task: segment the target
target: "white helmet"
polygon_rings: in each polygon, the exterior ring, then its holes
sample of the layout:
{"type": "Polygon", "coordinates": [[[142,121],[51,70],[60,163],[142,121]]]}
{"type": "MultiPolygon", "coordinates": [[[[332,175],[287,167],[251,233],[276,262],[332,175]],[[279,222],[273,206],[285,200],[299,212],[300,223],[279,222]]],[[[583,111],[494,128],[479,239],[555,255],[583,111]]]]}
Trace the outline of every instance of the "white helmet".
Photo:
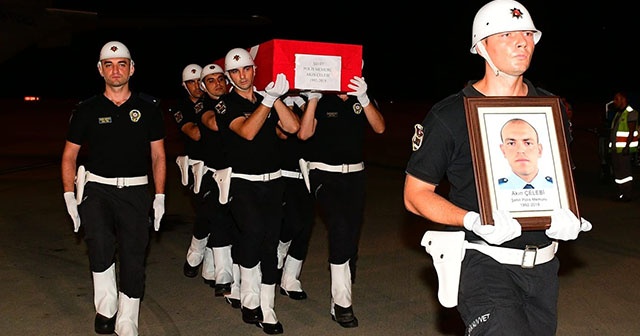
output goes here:
{"type": "Polygon", "coordinates": [[[224,74],[224,71],[221,66],[213,63],[205,66],[202,70],[202,72],[199,78],[201,80],[203,80],[205,76],[209,75],[210,74],[215,74],[217,73],[224,74]]]}
{"type": "Polygon", "coordinates": [[[227,54],[225,58],[225,68],[228,73],[229,70],[238,69],[247,66],[255,66],[254,61],[250,54],[247,50],[240,48],[235,48],[230,50],[227,54]]]}
{"type": "Polygon", "coordinates": [[[199,76],[200,82],[200,88],[204,91],[206,91],[206,87],[204,83],[204,79],[207,75],[219,73],[220,74],[224,74],[224,71],[221,66],[213,63],[205,66],[201,73],[200,78],[199,76]]]}
{"type": "Polygon", "coordinates": [[[182,74],[182,81],[183,83],[189,80],[199,80],[201,76],[202,71],[202,67],[197,64],[189,64],[183,69],[182,74]]]}
{"type": "Polygon", "coordinates": [[[99,57],[99,62],[105,59],[116,58],[126,58],[131,59],[130,53],[128,49],[125,45],[120,42],[116,41],[112,41],[105,44],[101,49],[99,57]]]}
{"type": "Polygon", "coordinates": [[[541,37],[542,32],[536,29],[529,12],[523,5],[516,1],[512,0],[493,0],[486,4],[478,10],[474,19],[472,30],[472,43],[470,53],[477,54],[475,48],[478,42],[487,37],[499,33],[513,31],[534,31],[534,43],[537,44],[541,37]]]}

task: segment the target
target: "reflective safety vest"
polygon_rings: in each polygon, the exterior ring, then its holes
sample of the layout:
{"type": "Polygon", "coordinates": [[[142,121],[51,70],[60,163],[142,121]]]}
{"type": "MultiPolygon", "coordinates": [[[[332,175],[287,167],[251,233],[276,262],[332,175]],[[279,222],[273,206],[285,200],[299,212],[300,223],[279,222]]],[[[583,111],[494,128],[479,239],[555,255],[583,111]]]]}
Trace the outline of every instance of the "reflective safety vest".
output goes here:
{"type": "MultiPolygon", "coordinates": [[[[630,131],[628,127],[628,122],[627,122],[629,114],[633,112],[638,113],[631,106],[627,106],[626,109],[618,113],[614,119],[614,123],[618,123],[617,124],[617,129],[615,131],[615,148],[617,153],[621,153],[623,149],[627,146],[627,141],[630,131]]],[[[638,126],[636,120],[636,128],[633,132],[633,136],[632,141],[629,145],[629,152],[633,153],[637,152],[639,139],[638,134],[638,126]]],[[[613,145],[612,143],[608,144],[611,151],[613,145]]],[[[616,124],[613,125],[615,128],[616,124]]]]}

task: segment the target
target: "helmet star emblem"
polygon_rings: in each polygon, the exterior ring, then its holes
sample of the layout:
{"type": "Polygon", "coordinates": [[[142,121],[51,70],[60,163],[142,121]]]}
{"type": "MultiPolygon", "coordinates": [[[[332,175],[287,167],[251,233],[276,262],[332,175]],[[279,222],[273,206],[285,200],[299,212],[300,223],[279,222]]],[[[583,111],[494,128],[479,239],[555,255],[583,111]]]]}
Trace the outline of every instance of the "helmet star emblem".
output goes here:
{"type": "Polygon", "coordinates": [[[519,19],[523,17],[523,14],[521,10],[516,8],[512,8],[511,11],[512,17],[517,18],[519,19]]]}

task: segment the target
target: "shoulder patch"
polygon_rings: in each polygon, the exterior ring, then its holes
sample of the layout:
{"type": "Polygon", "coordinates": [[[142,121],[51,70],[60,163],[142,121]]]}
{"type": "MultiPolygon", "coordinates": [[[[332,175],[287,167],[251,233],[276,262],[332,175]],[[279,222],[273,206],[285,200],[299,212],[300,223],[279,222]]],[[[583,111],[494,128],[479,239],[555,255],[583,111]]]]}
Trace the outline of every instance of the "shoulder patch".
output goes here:
{"type": "Polygon", "coordinates": [[[412,151],[416,151],[421,147],[424,136],[424,129],[422,125],[420,124],[415,124],[414,127],[414,134],[412,138],[412,151]]]}
{"type": "Polygon", "coordinates": [[[178,111],[173,114],[174,118],[177,123],[180,123],[183,119],[184,118],[182,112],[180,111],[178,111]]]}
{"type": "Polygon", "coordinates": [[[223,100],[219,100],[219,101],[215,106],[215,110],[217,114],[221,114],[221,115],[226,113],[226,106],[223,100]]]}

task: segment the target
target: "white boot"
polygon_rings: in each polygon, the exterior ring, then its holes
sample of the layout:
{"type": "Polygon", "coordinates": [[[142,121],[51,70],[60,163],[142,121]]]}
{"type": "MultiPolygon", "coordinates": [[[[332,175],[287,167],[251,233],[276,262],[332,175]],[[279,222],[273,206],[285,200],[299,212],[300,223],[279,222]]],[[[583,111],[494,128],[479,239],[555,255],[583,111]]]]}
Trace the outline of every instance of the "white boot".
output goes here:
{"type": "Polygon", "coordinates": [[[331,280],[331,292],[332,296],[331,305],[331,314],[333,319],[343,327],[347,328],[358,327],[358,319],[354,316],[352,306],[352,289],[351,274],[349,265],[349,261],[342,264],[330,264],[331,280]]]}
{"type": "Polygon", "coordinates": [[[233,279],[232,268],[233,264],[233,260],[231,254],[231,245],[230,245],[213,249],[213,257],[217,266],[215,270],[215,277],[216,283],[226,284],[227,283],[232,283],[233,279]]]}
{"type": "Polygon", "coordinates": [[[202,264],[202,276],[207,284],[211,286],[215,285],[215,274],[216,270],[214,257],[213,253],[213,249],[205,246],[202,264]]]}
{"type": "Polygon", "coordinates": [[[275,284],[269,285],[261,284],[260,295],[260,306],[262,311],[264,323],[274,324],[278,322],[276,314],[274,310],[275,302],[275,284]]]}
{"type": "Polygon", "coordinates": [[[97,313],[107,318],[112,318],[116,313],[118,309],[118,294],[116,280],[115,263],[103,272],[92,272],[94,287],[94,304],[97,313]]]}
{"type": "Polygon", "coordinates": [[[240,271],[240,276],[242,280],[240,284],[240,293],[241,303],[243,308],[256,309],[260,304],[260,291],[261,277],[260,262],[252,268],[245,268],[241,266],[239,267],[240,271]]]}
{"type": "Polygon", "coordinates": [[[275,284],[268,285],[266,284],[261,284],[260,288],[260,306],[262,313],[263,319],[258,325],[263,329],[265,333],[270,334],[279,334],[283,333],[283,329],[282,324],[278,320],[274,309],[275,303],[275,284]]]}
{"type": "Polygon", "coordinates": [[[234,263],[232,266],[232,270],[233,280],[231,286],[231,291],[229,294],[225,294],[225,300],[234,308],[240,308],[241,304],[240,303],[240,285],[241,281],[240,274],[240,268],[238,264],[234,263]]]}
{"type": "Polygon", "coordinates": [[[197,239],[192,236],[191,243],[186,256],[186,260],[190,266],[195,267],[199,266],[202,261],[204,257],[204,253],[208,239],[208,236],[202,239],[197,239]]]}
{"type": "Polygon", "coordinates": [[[231,254],[231,245],[221,247],[213,248],[213,255],[215,262],[217,266],[215,271],[215,296],[222,296],[231,292],[231,284],[233,280],[232,269],[233,262],[231,254]]]}
{"type": "Polygon", "coordinates": [[[303,262],[294,258],[289,255],[285,260],[280,286],[281,288],[280,293],[286,295],[295,300],[302,300],[307,298],[306,292],[302,288],[299,279],[303,262]]]}
{"type": "Polygon", "coordinates": [[[138,323],[140,300],[139,298],[131,298],[121,292],[119,294],[118,314],[116,319],[115,332],[118,336],[138,336],[138,323]]]}
{"type": "Polygon", "coordinates": [[[246,323],[250,323],[254,324],[260,322],[262,319],[262,315],[260,309],[260,296],[261,274],[260,263],[252,268],[245,268],[240,265],[240,275],[241,279],[240,286],[240,294],[241,306],[243,321],[246,323]]]}
{"type": "Polygon", "coordinates": [[[279,243],[277,249],[277,260],[278,262],[277,267],[278,269],[282,269],[283,267],[286,256],[287,256],[289,247],[290,247],[291,241],[286,242],[279,241],[279,243]]]}

